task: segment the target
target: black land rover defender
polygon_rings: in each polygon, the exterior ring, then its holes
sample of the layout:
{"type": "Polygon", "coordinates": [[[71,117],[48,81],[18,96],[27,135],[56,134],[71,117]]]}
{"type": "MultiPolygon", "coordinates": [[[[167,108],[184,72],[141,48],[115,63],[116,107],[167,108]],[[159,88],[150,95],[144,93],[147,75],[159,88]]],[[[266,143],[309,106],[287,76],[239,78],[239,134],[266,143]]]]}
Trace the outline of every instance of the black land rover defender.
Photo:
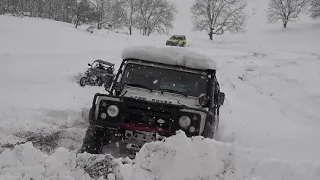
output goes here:
{"type": "Polygon", "coordinates": [[[160,49],[156,54],[157,48],[154,50],[146,50],[143,52],[133,49],[128,50],[122,54],[123,60],[113,82],[112,81],[107,90],[109,94],[95,94],[93,100],[92,106],[89,113],[89,126],[84,139],[81,151],[96,154],[102,153],[103,146],[107,146],[113,144],[118,144],[117,149],[121,156],[125,156],[134,157],[136,152],[140,150],[144,143],[154,141],[161,140],[174,134],[179,130],[184,131],[188,137],[195,136],[202,136],[208,138],[214,138],[215,133],[217,133],[219,124],[219,108],[224,103],[225,94],[221,92],[216,76],[216,70],[208,67],[202,68],[195,68],[188,63],[194,57],[190,57],[178,60],[174,63],[176,57],[169,56],[173,49],[160,49]]]}

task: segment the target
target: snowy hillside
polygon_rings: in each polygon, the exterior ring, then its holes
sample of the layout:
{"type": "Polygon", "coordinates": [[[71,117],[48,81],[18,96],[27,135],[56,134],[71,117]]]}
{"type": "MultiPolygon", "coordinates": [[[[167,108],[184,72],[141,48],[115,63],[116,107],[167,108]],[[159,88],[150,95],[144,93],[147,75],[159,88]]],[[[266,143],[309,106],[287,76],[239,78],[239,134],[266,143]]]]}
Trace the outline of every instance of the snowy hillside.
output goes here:
{"type": "Polygon", "coordinates": [[[164,180],[210,179],[291,180],[320,180],[320,116],[318,112],[320,108],[320,22],[312,21],[305,17],[288,25],[288,29],[282,29],[281,24],[265,24],[266,0],[249,0],[247,11],[250,16],[246,33],[235,35],[226,34],[208,42],[206,32],[196,33],[190,31],[191,25],[189,10],[192,0],[172,0],[179,5],[179,12],[172,33],[187,34],[188,47],[216,59],[218,68],[218,78],[221,84],[221,88],[226,94],[226,102],[222,109],[221,116],[220,141],[197,138],[189,139],[182,133],[165,141],[147,144],[138,154],[133,165],[131,161],[101,156],[96,157],[88,154],[77,154],[76,150],[80,147],[88,124],[87,117],[93,94],[97,92],[104,92],[102,88],[88,87],[82,88],[76,83],[78,74],[85,71],[88,63],[98,58],[116,63],[117,68],[121,60],[121,52],[124,47],[131,45],[149,45],[164,46],[167,36],[158,36],[144,37],[137,35],[131,36],[105,31],[91,34],[81,29],[76,29],[70,24],[35,18],[17,18],[9,16],[0,16],[0,162],[0,179],[89,179],[90,166],[101,160],[107,161],[108,167],[100,167],[108,174],[108,179],[141,180],[159,179],[164,180]]]}

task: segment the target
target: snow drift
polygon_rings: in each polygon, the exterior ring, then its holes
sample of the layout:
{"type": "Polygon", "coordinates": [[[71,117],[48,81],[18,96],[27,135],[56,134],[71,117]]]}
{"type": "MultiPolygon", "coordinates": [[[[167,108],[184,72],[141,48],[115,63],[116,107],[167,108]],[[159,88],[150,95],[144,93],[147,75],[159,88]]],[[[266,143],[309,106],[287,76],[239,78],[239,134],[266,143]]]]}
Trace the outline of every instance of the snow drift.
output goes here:
{"type": "Polygon", "coordinates": [[[200,137],[188,138],[181,130],[176,135],[161,141],[145,144],[141,150],[137,155],[133,163],[123,158],[115,159],[109,155],[105,155],[77,154],[76,151],[70,151],[64,148],[59,148],[51,155],[44,154],[40,151],[34,148],[31,143],[16,146],[13,150],[6,149],[0,156],[0,178],[9,180],[20,179],[30,180],[31,179],[38,180],[42,179],[47,180],[51,179],[76,180],[102,179],[117,180],[231,180],[235,180],[240,178],[254,180],[316,180],[320,179],[320,165],[305,163],[296,164],[275,159],[264,159],[253,157],[248,149],[240,149],[235,146],[200,137]]]}
{"type": "Polygon", "coordinates": [[[0,156],[0,179],[13,180],[21,179],[24,180],[51,180],[55,179],[66,180],[89,180],[104,175],[107,177],[116,177],[121,179],[121,174],[114,174],[120,171],[119,169],[121,162],[116,160],[109,155],[102,155],[98,156],[89,154],[76,154],[76,151],[70,151],[64,148],[57,148],[53,154],[49,155],[43,153],[39,150],[33,147],[32,143],[28,142],[28,143],[16,146],[13,150],[7,149],[0,156]]]}

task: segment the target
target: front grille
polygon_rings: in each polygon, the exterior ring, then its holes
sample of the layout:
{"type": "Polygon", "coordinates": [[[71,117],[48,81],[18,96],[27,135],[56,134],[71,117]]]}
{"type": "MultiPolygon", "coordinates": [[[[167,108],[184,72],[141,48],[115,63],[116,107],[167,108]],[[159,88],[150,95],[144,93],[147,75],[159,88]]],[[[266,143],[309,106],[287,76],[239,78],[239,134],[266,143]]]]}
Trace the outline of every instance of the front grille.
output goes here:
{"type": "Polygon", "coordinates": [[[127,114],[124,120],[125,123],[136,124],[141,124],[153,127],[158,128],[166,129],[171,127],[173,120],[172,120],[174,112],[174,109],[169,107],[156,105],[156,104],[145,102],[139,102],[135,101],[134,103],[126,103],[127,105],[127,114]],[[164,120],[164,123],[161,124],[156,121],[160,119],[164,120]]]}
{"type": "Polygon", "coordinates": [[[128,111],[129,110],[137,111],[141,111],[145,112],[146,111],[154,113],[159,113],[167,115],[172,115],[175,110],[174,108],[170,107],[170,105],[162,104],[158,104],[150,102],[144,101],[146,102],[140,101],[134,101],[130,100],[124,103],[127,104],[128,111]]]}
{"type": "Polygon", "coordinates": [[[154,116],[142,114],[132,113],[133,112],[128,112],[127,115],[124,120],[125,123],[129,123],[135,125],[145,125],[151,127],[165,129],[171,128],[170,127],[172,123],[172,122],[170,118],[165,118],[162,116],[154,116]],[[164,123],[161,124],[156,121],[160,119],[164,120],[164,123]]]}

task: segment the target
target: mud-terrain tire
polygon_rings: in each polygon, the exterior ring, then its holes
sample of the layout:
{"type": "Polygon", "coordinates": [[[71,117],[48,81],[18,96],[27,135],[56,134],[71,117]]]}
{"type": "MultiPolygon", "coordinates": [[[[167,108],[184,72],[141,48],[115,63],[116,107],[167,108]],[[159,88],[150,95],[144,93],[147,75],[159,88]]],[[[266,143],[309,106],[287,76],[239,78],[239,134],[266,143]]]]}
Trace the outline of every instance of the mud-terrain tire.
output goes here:
{"type": "Polygon", "coordinates": [[[95,110],[95,106],[94,106],[90,108],[89,113],[88,119],[91,126],[94,122],[94,116],[95,110]]]}
{"type": "Polygon", "coordinates": [[[212,125],[211,124],[207,122],[205,126],[205,128],[203,132],[203,135],[202,136],[206,138],[213,139],[214,135],[214,130],[213,132],[212,125]]]}
{"type": "Polygon", "coordinates": [[[218,142],[220,139],[219,124],[219,117],[217,117],[215,118],[214,127],[214,132],[213,139],[217,140],[218,142]]]}
{"type": "Polygon", "coordinates": [[[82,153],[85,152],[92,154],[101,154],[102,152],[103,146],[103,142],[104,134],[103,129],[97,127],[92,125],[90,125],[87,130],[86,133],[80,152],[82,153]]]}

